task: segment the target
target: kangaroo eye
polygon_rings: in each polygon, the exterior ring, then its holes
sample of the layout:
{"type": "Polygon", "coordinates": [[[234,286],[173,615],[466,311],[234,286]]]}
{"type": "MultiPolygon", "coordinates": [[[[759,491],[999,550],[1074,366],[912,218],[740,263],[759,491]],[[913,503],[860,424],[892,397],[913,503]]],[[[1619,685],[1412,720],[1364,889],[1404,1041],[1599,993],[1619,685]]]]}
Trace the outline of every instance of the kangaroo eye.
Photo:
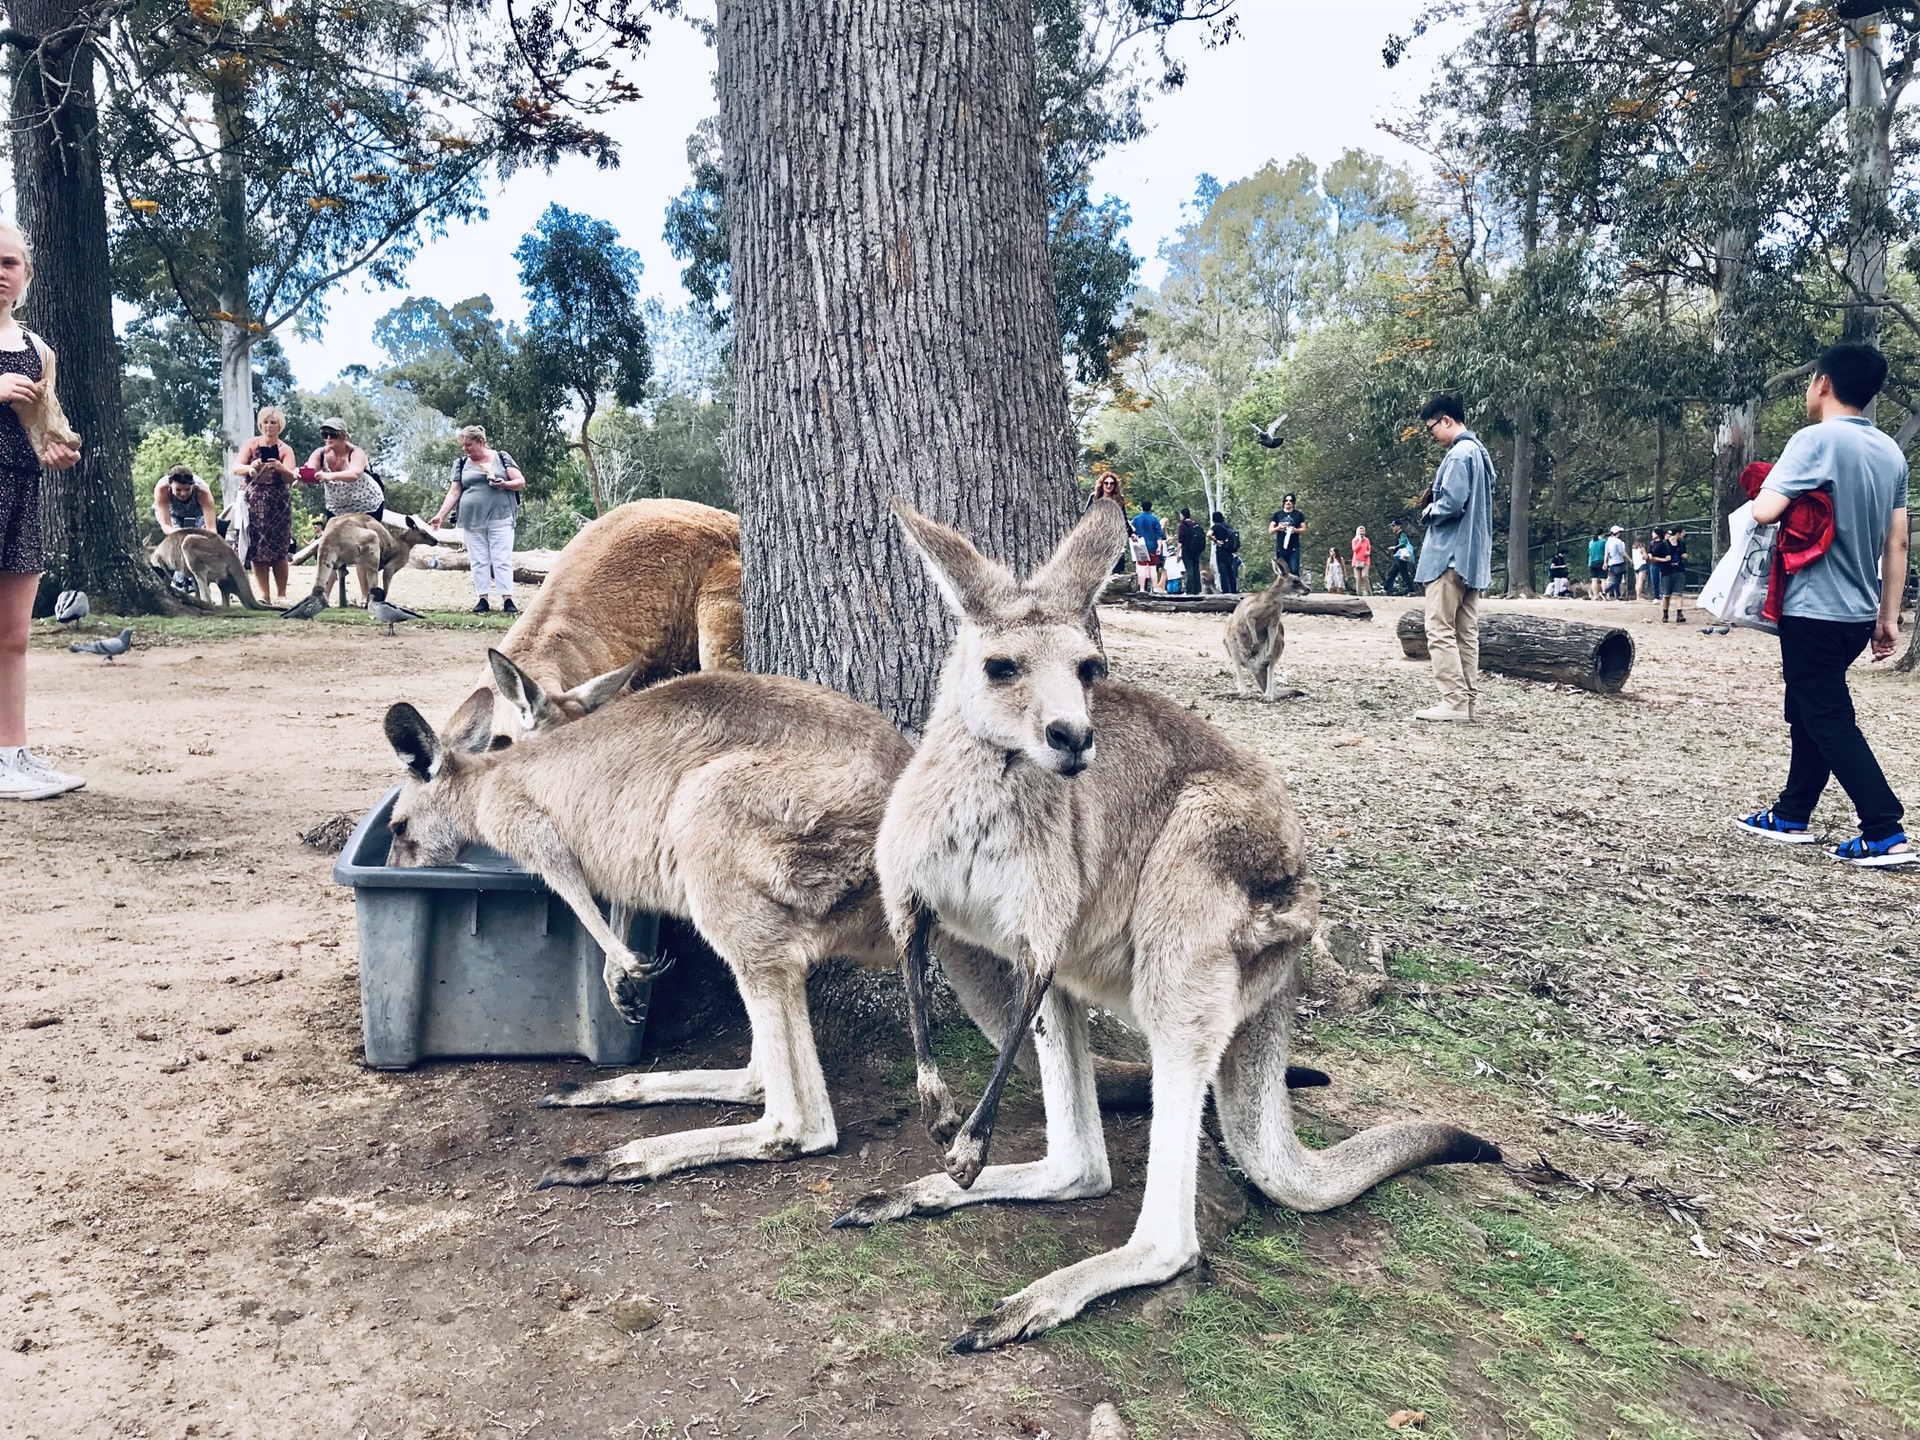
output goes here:
{"type": "Polygon", "coordinates": [[[404,838],[407,831],[408,821],[402,817],[390,821],[390,833],[394,839],[404,838]]]}
{"type": "Polygon", "coordinates": [[[1106,678],[1108,674],[1108,667],[1105,661],[1097,657],[1092,657],[1083,661],[1079,667],[1079,676],[1083,686],[1089,686],[1099,680],[1106,678]]]}
{"type": "Polygon", "coordinates": [[[984,663],[984,672],[990,681],[996,683],[1006,683],[1017,677],[1020,671],[1019,663],[1011,658],[1003,657],[990,657],[984,663]]]}

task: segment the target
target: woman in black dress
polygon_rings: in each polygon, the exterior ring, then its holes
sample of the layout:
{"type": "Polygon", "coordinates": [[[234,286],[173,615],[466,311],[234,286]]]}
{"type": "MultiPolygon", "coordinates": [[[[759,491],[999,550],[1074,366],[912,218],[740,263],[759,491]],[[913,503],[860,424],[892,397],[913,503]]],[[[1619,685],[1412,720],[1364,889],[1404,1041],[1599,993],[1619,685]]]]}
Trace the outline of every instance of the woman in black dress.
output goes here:
{"type": "Polygon", "coordinates": [[[32,609],[44,566],[40,492],[42,468],[64,471],[78,462],[80,437],[72,431],[55,395],[56,354],[14,318],[13,307],[24,298],[33,270],[25,237],[11,224],[0,221],[0,799],[40,800],[83,787],[84,779],[59,772],[26,746],[26,651],[32,609]]]}
{"type": "Polygon", "coordinates": [[[245,481],[243,491],[247,509],[246,563],[252,568],[255,592],[263,602],[269,600],[269,576],[277,587],[278,598],[286,600],[292,542],[291,487],[298,477],[291,446],[280,440],[287,418],[279,406],[267,406],[258,413],[259,433],[242,447],[234,473],[245,481]]]}

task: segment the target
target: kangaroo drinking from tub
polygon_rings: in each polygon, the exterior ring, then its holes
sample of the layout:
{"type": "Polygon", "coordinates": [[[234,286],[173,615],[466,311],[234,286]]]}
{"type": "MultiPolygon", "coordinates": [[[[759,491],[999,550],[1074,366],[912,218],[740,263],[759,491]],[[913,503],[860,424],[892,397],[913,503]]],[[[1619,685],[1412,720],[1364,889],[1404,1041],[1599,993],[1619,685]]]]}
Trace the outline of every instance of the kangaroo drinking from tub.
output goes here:
{"type": "Polygon", "coordinates": [[[960,536],[895,501],[895,511],[960,624],[923,741],[891,795],[876,854],[890,924],[904,937],[930,922],[1013,963],[1019,992],[1013,1028],[978,1106],[951,1144],[943,1173],[862,1200],[836,1224],[858,1225],[991,1200],[1060,1200],[1104,1194],[1111,1184],[1088,1052],[1088,1004],[1107,1006],[1146,1033],[1152,1061],[1150,1156],[1142,1212],[1126,1245],[1051,1273],[1010,1297],[956,1341],[956,1350],[983,1349],[1053,1329],[1105,1294],[1166,1281],[1197,1261],[1196,1170],[1203,1109],[1211,1086],[1231,1156],[1268,1197],[1302,1211],[1327,1210],[1418,1164],[1498,1160],[1497,1148],[1448,1124],[1406,1121],[1372,1128],[1321,1152],[1304,1148],[1293,1131],[1284,1074],[1300,954],[1311,938],[1318,907],[1298,814],[1277,768],[1172,701],[1110,681],[1086,623],[1126,538],[1124,517],[1112,502],[1097,502],[1045,566],[1023,585],[960,536]],[[1033,1021],[1048,1129],[1044,1160],[985,1167],[987,1146],[1010,1059],[1033,1021]]]}

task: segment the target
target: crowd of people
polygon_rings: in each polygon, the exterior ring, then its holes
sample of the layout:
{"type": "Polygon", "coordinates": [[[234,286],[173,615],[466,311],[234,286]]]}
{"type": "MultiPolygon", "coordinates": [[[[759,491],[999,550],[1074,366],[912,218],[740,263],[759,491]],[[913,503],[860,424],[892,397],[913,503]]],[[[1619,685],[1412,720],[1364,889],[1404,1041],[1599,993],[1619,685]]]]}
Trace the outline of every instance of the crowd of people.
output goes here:
{"type": "MultiPolygon", "coordinates": [[[[262,600],[286,600],[293,546],[293,486],[318,486],[322,509],[319,526],[343,515],[366,515],[377,519],[386,513],[387,492],[365,449],[353,441],[342,417],[325,417],[320,426],[321,443],[303,465],[295,465],[295,451],[281,439],[288,420],[281,407],[269,405],[258,412],[258,433],[241,446],[232,475],[241,482],[226,510],[218,510],[208,485],[186,465],[176,465],[154,485],[152,514],[163,536],[184,529],[217,529],[252,573],[254,590],[262,600]]],[[[512,552],[518,504],[526,479],[511,455],[490,447],[484,427],[474,425],[457,431],[460,453],[454,461],[448,494],[428,525],[437,531],[453,516],[469,555],[476,598],[473,613],[488,613],[496,599],[504,613],[515,613],[512,552]]]]}
{"type": "MultiPolygon", "coordinates": [[[[1623,526],[1615,525],[1606,531],[1596,531],[1587,548],[1588,577],[1583,592],[1588,600],[1651,600],[1662,605],[1662,621],[1685,622],[1684,601],[1687,576],[1687,532],[1683,526],[1655,526],[1633,539],[1630,549],[1623,526]]],[[[1557,548],[1549,564],[1548,596],[1569,599],[1574,593],[1566,550],[1557,548]]]]}

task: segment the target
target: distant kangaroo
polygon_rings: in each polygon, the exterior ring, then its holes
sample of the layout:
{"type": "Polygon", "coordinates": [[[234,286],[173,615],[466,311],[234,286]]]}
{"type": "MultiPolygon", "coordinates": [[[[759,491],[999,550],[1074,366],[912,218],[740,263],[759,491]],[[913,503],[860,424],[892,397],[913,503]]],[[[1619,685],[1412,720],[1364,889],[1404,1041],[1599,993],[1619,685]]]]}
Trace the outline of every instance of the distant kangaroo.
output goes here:
{"type": "MultiPolygon", "coordinates": [[[[1276,767],[1171,700],[1110,681],[1086,624],[1128,533],[1118,506],[1100,500],[1027,583],[897,499],[894,508],[941,594],[961,620],[924,739],[890,797],[876,853],[889,921],[901,937],[932,923],[1013,963],[1019,986],[1014,1026],[978,1105],[947,1150],[944,1173],[862,1199],[835,1224],[858,1225],[994,1200],[1063,1200],[1104,1194],[1111,1185],[1089,1054],[1088,1005],[1106,1006],[1145,1033],[1153,1062],[1150,1154],[1142,1210],[1127,1244],[1039,1278],[958,1337],[956,1350],[978,1350],[1046,1332],[1108,1293],[1163,1282],[1196,1263],[1195,1166],[1209,1087],[1234,1161],[1275,1202],[1311,1212],[1340,1206],[1388,1177],[1422,1164],[1498,1161],[1498,1148],[1451,1125],[1419,1121],[1381,1125],[1317,1152],[1294,1135],[1285,1076],[1300,953],[1312,937],[1319,902],[1295,805],[1276,767]],[[1047,1155],[1036,1162],[984,1165],[1010,1059],[1034,1019],[1047,1126],[1047,1155]]],[[[925,992],[909,982],[910,1005],[925,992]]]]}
{"type": "Polygon", "coordinates": [[[1239,694],[1273,702],[1302,692],[1286,690],[1278,667],[1285,645],[1283,607],[1286,597],[1311,593],[1305,582],[1283,570],[1268,588],[1242,598],[1230,617],[1223,641],[1234,670],[1239,694]]]}
{"type": "Polygon", "coordinates": [[[408,515],[399,523],[384,522],[366,514],[339,515],[327,524],[318,542],[315,585],[308,599],[294,609],[316,611],[326,607],[326,597],[333,584],[349,567],[355,571],[363,605],[374,587],[391,594],[393,577],[404,565],[416,545],[434,543],[436,537],[416,516],[408,515]]]}
{"type": "Polygon", "coordinates": [[[182,528],[167,534],[153,551],[149,563],[162,575],[185,574],[193,580],[197,601],[204,606],[215,607],[213,587],[219,586],[218,608],[224,609],[236,599],[245,609],[277,612],[277,608],[258,601],[235,552],[220,535],[206,530],[182,528]]]}

